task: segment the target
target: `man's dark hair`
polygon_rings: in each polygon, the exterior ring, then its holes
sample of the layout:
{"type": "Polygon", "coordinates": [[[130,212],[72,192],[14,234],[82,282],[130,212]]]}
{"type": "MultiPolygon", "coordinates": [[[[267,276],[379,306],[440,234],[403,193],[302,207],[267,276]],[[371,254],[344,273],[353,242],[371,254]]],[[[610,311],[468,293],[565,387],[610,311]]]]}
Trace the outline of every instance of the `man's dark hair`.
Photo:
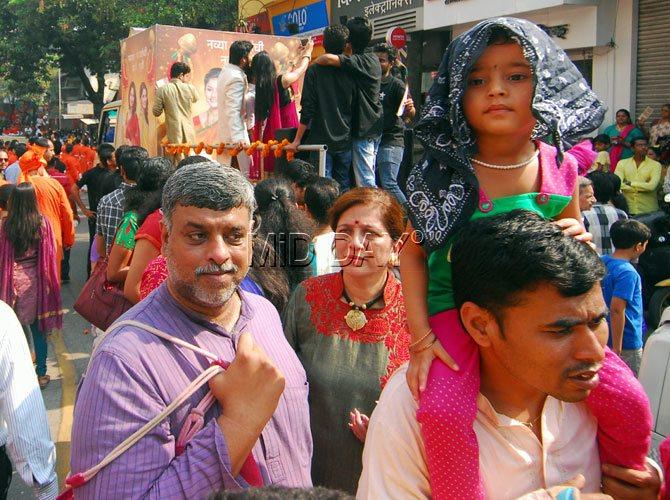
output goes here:
{"type": "Polygon", "coordinates": [[[98,156],[103,167],[107,168],[109,162],[115,153],[115,149],[113,145],[109,143],[102,143],[97,147],[98,156]]]}
{"type": "Polygon", "coordinates": [[[211,495],[209,500],[316,500],[353,500],[354,497],[344,492],[325,488],[320,486],[309,488],[286,488],[279,486],[266,486],[259,488],[254,488],[238,491],[221,491],[211,495]]]}
{"type": "Polygon", "coordinates": [[[118,169],[119,164],[119,160],[122,153],[127,150],[131,146],[124,144],[123,145],[119,145],[119,146],[115,151],[114,153],[117,167],[118,169]]]}
{"type": "Polygon", "coordinates": [[[560,294],[566,297],[575,297],[586,293],[604,277],[604,266],[598,256],[591,248],[572,237],[564,235],[559,227],[536,214],[525,210],[516,210],[503,214],[471,221],[459,235],[451,251],[451,262],[453,287],[456,306],[460,308],[465,302],[472,302],[490,311],[500,323],[503,317],[503,309],[516,305],[518,293],[531,291],[541,284],[547,284],[556,288],[560,294]]]}
{"type": "Polygon", "coordinates": [[[384,42],[382,42],[375,45],[373,49],[374,53],[382,53],[386,54],[389,62],[394,63],[397,57],[397,50],[392,46],[384,42]]]}
{"type": "Polygon", "coordinates": [[[373,31],[371,22],[367,19],[363,17],[358,16],[348,20],[347,27],[349,30],[349,36],[348,40],[351,44],[354,53],[363,53],[371,41],[373,31]]]}
{"type": "Polygon", "coordinates": [[[230,47],[229,54],[229,62],[235,65],[239,65],[241,61],[244,57],[247,57],[253,48],[253,44],[249,41],[245,40],[239,40],[232,43],[230,47]]]}
{"type": "Polygon", "coordinates": [[[65,150],[68,154],[72,152],[74,147],[74,144],[72,143],[67,143],[65,146],[65,150]]]}
{"type": "Polygon", "coordinates": [[[305,188],[312,177],[316,175],[315,169],[309,162],[299,159],[295,159],[288,162],[282,173],[286,178],[295,183],[301,188],[305,188]]]}
{"type": "Polygon", "coordinates": [[[35,140],[34,144],[36,144],[36,145],[44,148],[48,148],[49,146],[49,141],[48,139],[43,137],[40,137],[35,140]]]}
{"type": "Polygon", "coordinates": [[[178,78],[179,76],[188,74],[192,71],[189,65],[183,62],[175,62],[172,66],[170,70],[170,78],[178,78]]]}
{"type": "Polygon", "coordinates": [[[307,185],[304,198],[307,209],[320,226],[328,224],[328,211],[333,205],[336,199],[339,197],[340,191],[339,183],[333,179],[324,177],[313,177],[307,185]]]}
{"type": "Polygon", "coordinates": [[[27,151],[27,147],[25,143],[19,143],[15,146],[14,151],[17,156],[17,157],[21,157],[27,151]]]}
{"type": "Polygon", "coordinates": [[[9,143],[9,145],[8,149],[11,150],[16,150],[16,147],[19,143],[19,141],[15,139],[9,143]]]}
{"type": "Polygon", "coordinates": [[[199,155],[194,155],[188,156],[179,161],[175,169],[178,169],[188,165],[200,163],[206,163],[212,161],[207,158],[203,156],[199,155]]]}
{"type": "Polygon", "coordinates": [[[633,139],[631,142],[631,148],[634,148],[639,141],[643,141],[646,143],[648,143],[648,141],[646,137],[640,137],[633,139]]]}
{"type": "Polygon", "coordinates": [[[149,156],[147,150],[138,146],[130,146],[121,152],[117,160],[117,165],[124,173],[126,178],[130,181],[137,181],[141,168],[144,162],[149,156]]]}
{"type": "Polygon", "coordinates": [[[612,181],[612,177],[614,174],[603,172],[595,171],[588,174],[587,178],[591,180],[596,200],[600,203],[605,204],[611,200],[615,193],[614,184],[612,181]]]}
{"type": "Polygon", "coordinates": [[[349,31],[346,26],[339,24],[337,25],[332,25],[325,28],[323,35],[323,44],[324,50],[328,53],[336,55],[342,54],[345,48],[349,35],[349,31]]]}
{"type": "Polygon", "coordinates": [[[64,163],[56,156],[54,156],[48,161],[47,166],[49,168],[53,168],[62,173],[66,171],[66,167],[64,163]]]}
{"type": "Polygon", "coordinates": [[[637,244],[647,242],[651,237],[651,231],[646,225],[639,221],[634,219],[622,219],[615,222],[610,228],[610,236],[615,249],[624,250],[632,248],[637,244]]]}
{"type": "Polygon", "coordinates": [[[593,144],[598,143],[605,144],[603,145],[608,145],[612,142],[611,141],[610,137],[606,134],[599,134],[592,140],[593,144]]]}

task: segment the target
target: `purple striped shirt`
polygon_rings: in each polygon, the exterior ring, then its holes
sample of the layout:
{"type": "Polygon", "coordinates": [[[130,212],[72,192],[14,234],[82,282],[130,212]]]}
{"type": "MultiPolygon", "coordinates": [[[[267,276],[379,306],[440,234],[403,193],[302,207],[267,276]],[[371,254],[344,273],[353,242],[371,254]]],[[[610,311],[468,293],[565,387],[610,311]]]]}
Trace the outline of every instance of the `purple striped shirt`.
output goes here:
{"type": "MultiPolygon", "coordinates": [[[[97,464],[116,446],[162,411],[210,362],[203,356],[165,341],[145,331],[130,327],[123,327],[109,334],[95,352],[80,388],[74,412],[71,461],[72,473],[82,472],[97,464]]],[[[222,359],[232,361],[238,337],[247,330],[283,373],[287,384],[274,415],[265,428],[253,451],[266,484],[300,487],[311,487],[312,440],[309,425],[308,386],[304,369],[283,335],[281,323],[275,308],[264,298],[241,291],[242,305],[240,317],[232,333],[179,305],[163,284],[121,318],[143,322],[216,354],[222,359]]],[[[190,442],[183,454],[175,457],[175,443],[189,411],[205,396],[208,389],[206,385],[167,419],[121,456],[102,470],[87,484],[74,490],[78,498],[202,498],[219,489],[238,489],[247,486],[242,478],[232,476],[226,442],[215,418],[220,414],[218,403],[206,414],[204,427],[190,442]]]]}

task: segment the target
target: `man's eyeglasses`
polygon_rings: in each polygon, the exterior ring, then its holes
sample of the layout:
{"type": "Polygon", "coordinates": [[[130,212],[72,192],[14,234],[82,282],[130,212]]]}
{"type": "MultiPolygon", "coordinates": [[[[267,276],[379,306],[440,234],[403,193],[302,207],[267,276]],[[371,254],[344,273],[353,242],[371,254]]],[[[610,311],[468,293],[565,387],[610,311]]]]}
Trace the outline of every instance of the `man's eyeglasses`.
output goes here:
{"type": "Polygon", "coordinates": [[[1,158],[0,156],[0,163],[3,163],[8,162],[8,158],[1,158]]]}

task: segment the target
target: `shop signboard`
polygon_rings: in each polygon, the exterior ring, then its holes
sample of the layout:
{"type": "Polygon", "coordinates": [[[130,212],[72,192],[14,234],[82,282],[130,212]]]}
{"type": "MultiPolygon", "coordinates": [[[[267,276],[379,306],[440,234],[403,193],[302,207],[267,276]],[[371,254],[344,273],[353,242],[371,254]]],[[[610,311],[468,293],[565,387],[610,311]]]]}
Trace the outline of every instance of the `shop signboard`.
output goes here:
{"type": "Polygon", "coordinates": [[[372,20],[389,15],[417,9],[423,7],[423,0],[331,0],[332,17],[337,23],[345,16],[349,18],[358,16],[362,16],[372,20]]]}
{"type": "Polygon", "coordinates": [[[329,24],[328,19],[328,10],[326,0],[316,2],[305,5],[280,14],[274,15],[272,19],[273,35],[288,36],[291,34],[288,27],[291,23],[297,25],[298,29],[297,35],[308,34],[321,30],[329,24]]]}
{"type": "Polygon", "coordinates": [[[402,27],[396,26],[388,29],[386,35],[386,42],[397,49],[401,49],[405,47],[407,43],[408,39],[406,31],[402,27]]]}

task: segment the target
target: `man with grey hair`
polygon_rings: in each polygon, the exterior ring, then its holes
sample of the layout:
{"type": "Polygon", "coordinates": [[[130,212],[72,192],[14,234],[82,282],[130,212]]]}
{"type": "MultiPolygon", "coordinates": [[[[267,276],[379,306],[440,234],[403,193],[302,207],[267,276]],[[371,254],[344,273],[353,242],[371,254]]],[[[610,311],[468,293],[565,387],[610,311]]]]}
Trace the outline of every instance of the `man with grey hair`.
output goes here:
{"type": "Polygon", "coordinates": [[[594,193],[592,181],[586,177],[579,176],[579,206],[582,213],[591,209],[596,200],[594,193]]]}
{"type": "MultiPolygon", "coordinates": [[[[231,365],[208,383],[216,402],[203,416],[203,425],[183,449],[175,444],[191,410],[206,396],[207,388],[202,388],[159,425],[76,490],[84,498],[201,498],[218,489],[236,489],[262,483],[304,488],[311,485],[310,470],[312,445],[307,398],[308,389],[304,369],[285,339],[277,310],[265,299],[238,289],[250,266],[254,202],[253,186],[235,169],[209,162],[180,167],[164,186],[163,205],[162,252],[167,262],[168,280],[119,319],[142,322],[214,354],[231,365]]],[[[136,326],[124,326],[110,331],[93,354],[87,375],[80,389],[74,414],[71,463],[73,472],[84,472],[97,464],[118,445],[164,410],[210,363],[203,355],[162,339],[136,326]]]]}

